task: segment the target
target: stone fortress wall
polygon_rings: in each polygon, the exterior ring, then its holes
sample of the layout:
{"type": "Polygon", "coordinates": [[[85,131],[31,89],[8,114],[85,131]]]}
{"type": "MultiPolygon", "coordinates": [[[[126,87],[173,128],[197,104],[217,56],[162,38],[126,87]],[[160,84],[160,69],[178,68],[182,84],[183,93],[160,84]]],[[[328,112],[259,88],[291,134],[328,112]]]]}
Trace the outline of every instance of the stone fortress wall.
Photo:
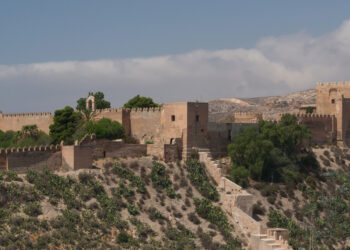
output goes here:
{"type": "Polygon", "coordinates": [[[45,133],[49,133],[49,125],[52,124],[53,120],[53,116],[51,113],[47,112],[42,112],[38,113],[24,113],[10,114],[6,114],[0,113],[0,130],[4,131],[11,130],[17,131],[22,129],[22,126],[36,124],[40,130],[44,131],[45,133]]]}
{"type": "Polygon", "coordinates": [[[261,120],[263,119],[263,115],[261,113],[249,112],[236,112],[233,114],[234,122],[235,123],[257,123],[261,120]]]}
{"type": "Polygon", "coordinates": [[[350,108],[350,82],[328,82],[326,83],[316,83],[316,104],[308,106],[312,107],[312,114],[305,114],[306,109],[304,106],[300,108],[300,113],[305,113],[303,114],[297,114],[298,121],[307,126],[312,133],[312,143],[320,144],[325,143],[336,143],[343,146],[350,146],[350,116],[349,112],[350,108]]]}

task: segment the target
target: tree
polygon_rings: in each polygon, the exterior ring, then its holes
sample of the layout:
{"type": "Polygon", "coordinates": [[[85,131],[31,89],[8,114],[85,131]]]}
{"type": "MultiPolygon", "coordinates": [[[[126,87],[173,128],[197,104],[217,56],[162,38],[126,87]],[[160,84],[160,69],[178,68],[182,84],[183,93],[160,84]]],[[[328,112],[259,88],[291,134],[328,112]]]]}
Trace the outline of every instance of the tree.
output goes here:
{"type": "Polygon", "coordinates": [[[155,107],[159,107],[159,104],[155,103],[152,98],[140,96],[141,95],[137,95],[124,104],[124,108],[146,108],[155,107]]]}
{"type": "MultiPolygon", "coordinates": [[[[110,102],[105,100],[104,97],[104,93],[102,92],[96,92],[96,93],[92,95],[95,97],[95,101],[96,109],[101,109],[110,108],[111,106],[110,102]]],[[[77,100],[77,103],[76,110],[82,111],[86,111],[86,98],[81,98],[77,100]]]]}
{"type": "Polygon", "coordinates": [[[50,125],[50,135],[52,138],[54,143],[59,143],[63,141],[67,144],[71,144],[75,141],[74,140],[73,136],[77,129],[82,118],[81,114],[79,112],[75,112],[73,108],[68,106],[67,105],[64,109],[56,110],[54,114],[54,120],[53,124],[50,125]]]}
{"type": "Polygon", "coordinates": [[[86,132],[89,134],[95,134],[98,140],[99,139],[109,139],[111,140],[116,139],[125,138],[125,130],[124,128],[119,122],[110,120],[111,119],[103,118],[97,121],[89,121],[86,125],[86,132]]]}
{"type": "Polygon", "coordinates": [[[297,156],[300,152],[303,141],[310,138],[310,133],[304,125],[298,124],[296,117],[289,114],[281,116],[281,121],[278,123],[267,121],[260,121],[257,127],[250,127],[239,132],[235,137],[233,143],[228,146],[228,151],[233,163],[231,175],[232,179],[238,179],[246,174],[242,167],[249,170],[249,176],[255,180],[278,181],[282,178],[287,179],[287,174],[293,171],[302,172],[305,166],[297,156]]]}

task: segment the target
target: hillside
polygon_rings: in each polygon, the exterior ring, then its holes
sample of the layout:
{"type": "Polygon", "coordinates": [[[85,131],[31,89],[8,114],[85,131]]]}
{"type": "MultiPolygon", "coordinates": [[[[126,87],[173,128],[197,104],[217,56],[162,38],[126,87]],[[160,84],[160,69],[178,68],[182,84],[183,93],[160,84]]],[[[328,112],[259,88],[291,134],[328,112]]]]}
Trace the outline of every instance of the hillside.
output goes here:
{"type": "Polygon", "coordinates": [[[209,121],[218,121],[225,118],[230,116],[235,112],[257,112],[263,114],[263,118],[268,120],[276,118],[277,114],[282,113],[292,112],[296,112],[300,106],[300,105],[305,104],[315,103],[316,91],[315,89],[308,89],[310,90],[301,91],[281,96],[264,97],[248,98],[228,98],[220,99],[209,101],[209,121]]]}
{"type": "Polygon", "coordinates": [[[288,228],[290,232],[290,239],[289,243],[294,247],[303,247],[307,249],[314,246],[314,249],[349,249],[350,243],[350,154],[349,149],[342,149],[333,146],[331,147],[322,147],[312,148],[319,165],[319,170],[298,183],[290,183],[282,184],[250,181],[250,187],[246,190],[253,195],[255,204],[253,208],[254,217],[258,220],[260,220],[266,225],[276,227],[288,228]]]}
{"type": "Polygon", "coordinates": [[[218,205],[219,195],[200,165],[194,162],[187,166],[157,162],[149,156],[137,159],[103,160],[96,162],[94,169],[55,173],[48,171],[39,172],[29,171],[25,174],[18,175],[13,172],[5,172],[0,175],[1,207],[0,221],[1,219],[0,247],[8,249],[52,249],[57,248],[90,249],[119,248],[168,249],[238,249],[241,244],[237,237],[241,234],[235,231],[229,220],[218,205]]]}

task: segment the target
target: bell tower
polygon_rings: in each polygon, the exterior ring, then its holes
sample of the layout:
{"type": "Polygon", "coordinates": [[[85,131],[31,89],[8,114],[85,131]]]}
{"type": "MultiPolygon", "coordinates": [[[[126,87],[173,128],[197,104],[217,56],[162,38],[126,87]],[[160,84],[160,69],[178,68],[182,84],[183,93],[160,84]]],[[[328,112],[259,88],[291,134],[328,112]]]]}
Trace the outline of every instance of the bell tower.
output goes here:
{"type": "Polygon", "coordinates": [[[86,100],[86,110],[94,111],[96,110],[95,99],[95,98],[92,92],[89,92],[89,95],[87,99],[86,100]]]}

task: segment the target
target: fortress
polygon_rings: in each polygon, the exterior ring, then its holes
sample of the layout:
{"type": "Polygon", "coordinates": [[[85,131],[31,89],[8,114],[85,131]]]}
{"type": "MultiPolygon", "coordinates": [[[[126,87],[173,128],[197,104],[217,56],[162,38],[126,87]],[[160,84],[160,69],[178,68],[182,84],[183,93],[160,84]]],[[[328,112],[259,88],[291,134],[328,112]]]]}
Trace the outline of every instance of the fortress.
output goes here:
{"type": "MultiPolygon", "coordinates": [[[[112,108],[99,110],[95,109],[95,99],[91,94],[86,101],[86,107],[94,113],[94,119],[108,118],[122,124],[125,129],[127,136],[135,139],[136,144],[128,144],[120,141],[98,140],[92,135],[86,135],[80,142],[76,141],[74,145],[58,145],[5,149],[0,149],[0,169],[10,169],[22,174],[30,168],[39,169],[48,168],[54,170],[64,169],[73,170],[84,168],[91,168],[94,160],[104,158],[139,157],[146,155],[151,155],[166,161],[174,161],[189,158],[193,152],[198,152],[200,161],[204,163],[207,171],[218,186],[218,190],[222,199],[220,204],[225,212],[231,216],[240,230],[250,236],[249,249],[292,249],[288,244],[288,230],[284,229],[263,227],[261,222],[252,218],[253,199],[252,195],[230,180],[226,178],[219,162],[215,160],[216,156],[227,155],[227,146],[242,127],[255,126],[262,118],[262,114],[252,113],[233,113],[234,123],[208,122],[208,103],[200,102],[189,102],[165,103],[161,107],[137,109],[112,108]]],[[[337,144],[341,146],[350,146],[350,82],[344,83],[317,83],[316,104],[302,105],[296,116],[299,123],[305,125],[312,133],[312,144],[337,144]]],[[[49,126],[53,121],[53,115],[48,113],[4,114],[0,113],[0,129],[4,131],[9,130],[19,130],[25,125],[37,125],[39,129],[49,133],[49,126]]]]}
{"type": "Polygon", "coordinates": [[[302,106],[296,115],[300,123],[306,125],[312,134],[312,143],[317,144],[336,144],[340,146],[350,146],[350,82],[332,82],[330,83],[317,83],[316,88],[316,103],[302,106]]]}

